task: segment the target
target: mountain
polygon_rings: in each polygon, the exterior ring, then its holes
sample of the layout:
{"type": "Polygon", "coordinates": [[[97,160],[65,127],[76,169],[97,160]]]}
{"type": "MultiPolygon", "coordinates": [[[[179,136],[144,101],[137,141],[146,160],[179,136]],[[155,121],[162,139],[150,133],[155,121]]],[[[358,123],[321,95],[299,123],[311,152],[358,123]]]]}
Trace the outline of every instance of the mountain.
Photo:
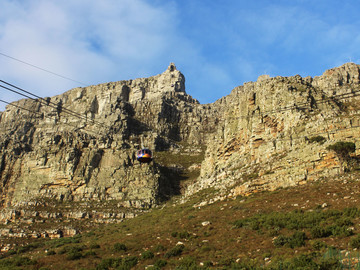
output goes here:
{"type": "Polygon", "coordinates": [[[11,228],[2,230],[0,234],[39,237],[59,237],[73,235],[95,224],[120,222],[161,205],[175,196],[181,195],[179,202],[189,200],[197,192],[207,189],[214,189],[213,201],[247,195],[261,191],[302,185],[344,173],[359,166],[359,119],[360,66],[352,63],[328,70],[320,77],[278,77],[260,76],[256,82],[249,82],[232,90],[230,94],[211,104],[201,104],[185,92],[185,76],[171,63],[164,73],[151,77],[72,89],[60,95],[41,99],[23,99],[8,105],[0,115],[0,131],[1,221],[11,228]],[[154,161],[149,164],[140,164],[136,159],[136,151],[144,146],[154,151],[154,161]]]}

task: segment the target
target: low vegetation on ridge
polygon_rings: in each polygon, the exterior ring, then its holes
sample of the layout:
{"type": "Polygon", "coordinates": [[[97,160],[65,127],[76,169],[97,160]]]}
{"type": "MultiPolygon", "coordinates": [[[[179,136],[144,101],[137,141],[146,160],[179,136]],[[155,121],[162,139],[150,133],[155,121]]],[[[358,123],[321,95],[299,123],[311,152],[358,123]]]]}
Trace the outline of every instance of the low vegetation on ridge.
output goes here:
{"type": "Polygon", "coordinates": [[[231,198],[199,207],[199,202],[208,202],[213,195],[213,191],[202,191],[184,204],[174,204],[172,200],[165,206],[118,224],[102,225],[87,232],[70,238],[61,238],[52,240],[36,239],[27,239],[8,252],[1,253],[0,269],[125,269],[344,269],[344,267],[359,267],[360,229],[360,208],[358,204],[360,197],[360,185],[358,172],[353,172],[335,179],[324,180],[306,185],[269,192],[258,193],[247,197],[231,198]]]}

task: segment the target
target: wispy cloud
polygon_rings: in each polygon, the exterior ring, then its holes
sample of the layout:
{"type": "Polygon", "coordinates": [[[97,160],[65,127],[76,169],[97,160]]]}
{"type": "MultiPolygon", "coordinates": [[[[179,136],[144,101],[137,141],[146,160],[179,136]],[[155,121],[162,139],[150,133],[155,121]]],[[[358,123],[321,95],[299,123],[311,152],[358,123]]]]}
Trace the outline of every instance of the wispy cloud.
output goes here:
{"type": "MultiPolygon", "coordinates": [[[[167,63],[160,63],[164,57],[164,53],[169,52],[169,40],[174,39],[175,27],[171,22],[176,12],[171,4],[160,7],[153,7],[146,2],[138,0],[106,1],[60,1],[45,1],[41,0],[24,3],[5,0],[0,21],[0,47],[2,52],[22,60],[77,80],[93,84],[132,77],[153,75],[154,67],[160,65],[165,70],[167,63]]],[[[36,92],[40,95],[49,94],[49,88],[52,94],[57,94],[76,86],[73,82],[69,82],[44,74],[40,71],[5,58],[0,58],[2,77],[36,92]]]]}

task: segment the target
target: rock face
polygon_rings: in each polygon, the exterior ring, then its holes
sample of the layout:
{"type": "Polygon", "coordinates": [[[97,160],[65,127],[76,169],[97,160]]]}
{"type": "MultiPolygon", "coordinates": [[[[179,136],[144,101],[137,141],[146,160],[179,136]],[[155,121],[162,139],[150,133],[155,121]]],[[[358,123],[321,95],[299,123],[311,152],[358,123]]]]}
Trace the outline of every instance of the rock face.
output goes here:
{"type": "Polygon", "coordinates": [[[201,142],[204,138],[197,133],[202,122],[196,120],[197,109],[198,102],[185,93],[185,78],[172,63],[163,74],[149,78],[132,80],[73,89],[61,95],[41,100],[21,100],[10,106],[1,115],[0,131],[2,135],[0,143],[0,173],[2,182],[1,203],[2,207],[19,206],[39,197],[47,197],[61,201],[104,200],[120,200],[127,206],[148,207],[156,203],[161,195],[159,185],[161,176],[158,164],[142,165],[136,161],[135,152],[143,145],[159,151],[172,149],[177,141],[201,142]]]}
{"type": "Polygon", "coordinates": [[[222,189],[232,196],[296,185],[338,174],[349,168],[349,162],[356,163],[360,152],[358,150],[345,162],[335,152],[327,150],[328,146],[340,141],[355,143],[356,149],[360,149],[360,121],[359,117],[360,67],[351,62],[340,67],[326,71],[322,76],[313,78],[296,76],[287,78],[281,77],[273,78],[262,76],[255,82],[250,82],[234,89],[230,95],[215,102],[212,106],[222,108],[223,122],[208,142],[205,158],[201,168],[201,175],[197,182],[188,188],[187,193],[189,195],[200,189],[211,187],[222,189]]]}
{"type": "MultiPolygon", "coordinates": [[[[324,177],[340,173],[347,169],[350,163],[326,147],[338,141],[353,142],[359,150],[359,117],[360,67],[351,62],[340,67],[329,70],[319,77],[278,77],[260,76],[256,82],[250,82],[236,88],[227,96],[212,104],[202,105],[185,92],[185,78],[172,63],[163,74],[147,78],[123,81],[73,89],[60,95],[39,100],[21,100],[10,105],[0,115],[0,163],[2,220],[10,220],[9,211],[33,206],[39,199],[62,203],[75,202],[106,202],[116,201],[116,207],[140,209],[154,207],[163,200],[180,193],[182,179],[191,179],[184,193],[188,196],[201,189],[215,187],[232,196],[241,195],[261,190],[301,184],[324,177]],[[154,151],[155,161],[149,164],[138,164],[135,154],[140,147],[149,147],[154,151]],[[189,173],[184,177],[184,170],[189,173]]],[[[353,154],[352,162],[358,154],[358,151],[353,154]]]]}

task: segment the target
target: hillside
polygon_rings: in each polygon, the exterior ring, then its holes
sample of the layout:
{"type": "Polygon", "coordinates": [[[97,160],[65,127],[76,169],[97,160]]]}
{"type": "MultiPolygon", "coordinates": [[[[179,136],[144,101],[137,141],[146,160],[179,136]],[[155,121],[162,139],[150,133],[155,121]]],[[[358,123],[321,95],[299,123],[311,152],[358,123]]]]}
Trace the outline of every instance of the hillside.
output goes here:
{"type": "MultiPolygon", "coordinates": [[[[0,220],[4,224],[0,231],[3,251],[14,249],[13,243],[35,239],[72,237],[83,233],[102,224],[122,224],[127,219],[139,216],[136,220],[149,217],[154,213],[166,216],[173,203],[177,212],[203,193],[210,195],[207,201],[198,201],[199,207],[210,203],[237,202],[236,198],[247,198],[261,192],[276,192],[280,189],[302,190],[314,185],[325,185],[329,181],[340,188],[335,179],[346,174],[354,182],[358,181],[356,172],[359,167],[359,116],[360,66],[350,63],[326,71],[320,77],[278,77],[260,76],[256,82],[249,82],[232,90],[230,94],[211,104],[201,104],[185,92],[185,78],[172,62],[164,73],[151,77],[72,89],[60,95],[41,99],[23,99],[8,105],[5,111],[0,113],[0,149],[1,205],[0,220]],[[135,154],[140,147],[148,147],[154,151],[154,161],[149,164],[138,164],[135,154]]],[[[225,218],[231,220],[231,210],[225,218]]],[[[306,234],[312,233],[303,228],[306,234]]]]}
{"type": "Polygon", "coordinates": [[[359,172],[352,172],[336,178],[316,181],[306,185],[258,193],[245,197],[241,196],[212,203],[208,203],[214,196],[214,190],[205,190],[193,196],[191,200],[184,204],[169,202],[161,209],[157,209],[121,223],[102,226],[72,237],[49,240],[43,238],[22,240],[8,252],[2,253],[0,264],[1,269],[156,269],[330,269],[358,269],[359,265],[360,232],[359,183],[359,172]]]}

